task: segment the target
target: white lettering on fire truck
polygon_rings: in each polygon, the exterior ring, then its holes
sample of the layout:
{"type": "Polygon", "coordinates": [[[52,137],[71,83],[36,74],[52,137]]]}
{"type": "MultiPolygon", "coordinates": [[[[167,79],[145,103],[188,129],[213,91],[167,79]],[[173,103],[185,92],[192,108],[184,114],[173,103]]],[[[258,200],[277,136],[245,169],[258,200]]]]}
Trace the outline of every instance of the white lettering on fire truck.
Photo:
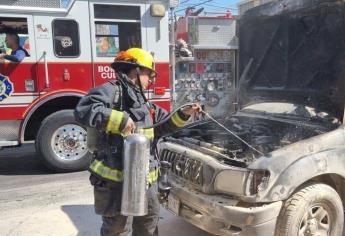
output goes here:
{"type": "Polygon", "coordinates": [[[115,71],[109,66],[98,66],[98,72],[100,75],[102,79],[115,79],[116,77],[115,71]]]}

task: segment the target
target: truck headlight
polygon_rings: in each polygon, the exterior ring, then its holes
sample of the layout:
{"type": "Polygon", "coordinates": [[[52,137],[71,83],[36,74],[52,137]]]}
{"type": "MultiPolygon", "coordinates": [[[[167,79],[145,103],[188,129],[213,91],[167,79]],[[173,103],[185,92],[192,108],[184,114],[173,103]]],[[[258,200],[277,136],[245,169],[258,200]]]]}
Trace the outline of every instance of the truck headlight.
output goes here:
{"type": "Polygon", "coordinates": [[[216,176],[214,184],[215,191],[218,192],[227,194],[240,195],[244,195],[246,192],[246,182],[248,178],[249,174],[249,171],[245,170],[223,170],[216,176]]]}
{"type": "Polygon", "coordinates": [[[270,174],[268,170],[223,170],[216,176],[214,184],[215,191],[221,193],[233,195],[251,196],[256,194],[260,191],[264,190],[267,186],[270,174]]]}
{"type": "Polygon", "coordinates": [[[266,189],[268,185],[268,183],[270,176],[270,172],[266,170],[251,170],[249,176],[248,175],[247,186],[246,195],[254,195],[266,189]]]}

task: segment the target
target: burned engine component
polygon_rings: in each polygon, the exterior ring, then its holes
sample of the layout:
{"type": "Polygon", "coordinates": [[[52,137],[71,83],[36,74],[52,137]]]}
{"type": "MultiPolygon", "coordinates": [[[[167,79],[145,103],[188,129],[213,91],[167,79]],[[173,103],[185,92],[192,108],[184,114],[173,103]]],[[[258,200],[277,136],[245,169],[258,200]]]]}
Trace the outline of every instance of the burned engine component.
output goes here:
{"type": "MultiPolygon", "coordinates": [[[[329,127],[318,124],[309,124],[302,121],[288,122],[283,122],[282,118],[276,119],[253,118],[250,116],[240,115],[242,116],[234,116],[229,119],[225,119],[220,122],[246,142],[259,151],[265,154],[277,149],[293,143],[316,135],[322,132],[326,132],[329,127]]],[[[210,155],[224,163],[241,167],[245,166],[262,156],[232,135],[223,130],[222,128],[211,122],[205,122],[205,123],[182,130],[176,133],[171,137],[164,140],[187,146],[206,154],[210,155]]]]}

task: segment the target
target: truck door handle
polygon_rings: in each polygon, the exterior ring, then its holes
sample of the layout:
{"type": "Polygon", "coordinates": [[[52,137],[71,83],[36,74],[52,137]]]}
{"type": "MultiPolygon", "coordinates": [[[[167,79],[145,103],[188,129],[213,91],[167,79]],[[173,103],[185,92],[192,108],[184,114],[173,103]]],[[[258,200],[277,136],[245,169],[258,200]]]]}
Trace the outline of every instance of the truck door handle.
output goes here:
{"type": "Polygon", "coordinates": [[[48,67],[47,56],[47,52],[45,51],[43,51],[43,53],[41,57],[39,58],[38,63],[43,59],[44,65],[45,81],[45,88],[49,88],[50,87],[49,74],[48,67]]]}

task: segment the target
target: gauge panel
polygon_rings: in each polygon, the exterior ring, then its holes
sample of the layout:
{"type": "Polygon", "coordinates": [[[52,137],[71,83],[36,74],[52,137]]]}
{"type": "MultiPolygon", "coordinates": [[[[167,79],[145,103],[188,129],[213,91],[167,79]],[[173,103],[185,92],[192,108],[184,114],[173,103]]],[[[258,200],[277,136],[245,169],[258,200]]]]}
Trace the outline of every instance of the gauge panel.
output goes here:
{"type": "Polygon", "coordinates": [[[235,59],[236,51],[234,50],[194,50],[194,61],[179,61],[176,66],[176,79],[175,83],[176,95],[176,102],[173,107],[177,107],[188,102],[199,102],[204,104],[206,111],[212,113],[215,115],[220,115],[227,109],[235,88],[233,88],[235,75],[235,65],[236,57],[235,59]]]}

